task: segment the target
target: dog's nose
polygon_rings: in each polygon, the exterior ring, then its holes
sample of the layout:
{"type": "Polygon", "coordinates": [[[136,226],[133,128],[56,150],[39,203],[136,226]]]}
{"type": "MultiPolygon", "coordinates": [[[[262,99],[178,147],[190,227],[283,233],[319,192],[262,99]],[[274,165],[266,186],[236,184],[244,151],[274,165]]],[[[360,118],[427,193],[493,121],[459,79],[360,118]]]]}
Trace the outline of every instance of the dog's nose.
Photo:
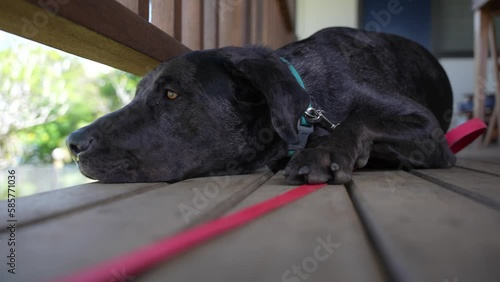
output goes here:
{"type": "Polygon", "coordinates": [[[88,149],[94,140],[94,138],[90,136],[88,136],[79,130],[77,130],[69,135],[66,140],[66,144],[69,150],[73,156],[77,156],[80,153],[88,149]]]}

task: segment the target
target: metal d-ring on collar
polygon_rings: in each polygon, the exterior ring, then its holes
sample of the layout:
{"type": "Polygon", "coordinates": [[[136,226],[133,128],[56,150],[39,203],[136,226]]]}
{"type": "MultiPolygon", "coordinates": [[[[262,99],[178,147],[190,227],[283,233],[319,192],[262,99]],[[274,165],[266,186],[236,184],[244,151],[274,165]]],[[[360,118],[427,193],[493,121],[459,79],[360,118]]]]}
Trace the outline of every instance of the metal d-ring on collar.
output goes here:
{"type": "MultiPolygon", "coordinates": [[[[319,122],[323,120],[330,125],[330,129],[333,129],[340,124],[334,124],[327,119],[324,115],[324,111],[317,109],[313,108],[311,102],[305,112],[301,116],[298,121],[297,125],[299,144],[288,144],[288,155],[292,156],[296,151],[304,149],[307,143],[308,139],[310,135],[314,130],[314,124],[319,122]]],[[[287,64],[290,71],[297,81],[301,87],[305,90],[305,85],[296,69],[294,68],[292,64],[282,57],[279,58],[287,64]]]]}

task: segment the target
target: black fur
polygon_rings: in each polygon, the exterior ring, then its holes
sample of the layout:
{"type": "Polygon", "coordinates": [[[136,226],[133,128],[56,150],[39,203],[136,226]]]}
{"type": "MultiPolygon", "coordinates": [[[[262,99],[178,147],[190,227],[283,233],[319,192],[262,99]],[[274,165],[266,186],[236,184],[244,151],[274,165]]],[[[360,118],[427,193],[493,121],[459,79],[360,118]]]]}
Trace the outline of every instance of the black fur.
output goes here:
{"type": "Polygon", "coordinates": [[[367,164],[386,167],[451,167],[456,160],[444,141],[443,134],[448,128],[452,105],[452,94],[447,76],[435,58],[418,44],[394,35],[368,32],[347,28],[329,28],[318,32],[309,38],[285,46],[275,51],[262,47],[233,47],[191,52],[163,63],[145,76],[138,86],[136,96],[130,104],[97,120],[93,123],[72,133],[67,140],[68,147],[77,158],[81,172],[87,176],[105,182],[126,182],[175,181],[198,176],[245,173],[267,165],[276,171],[287,164],[285,175],[288,183],[344,183],[350,181],[353,169],[363,167],[367,164]],[[287,143],[297,143],[297,122],[311,100],[314,107],[322,109],[329,120],[340,125],[331,132],[317,126],[305,149],[294,154],[290,161],[287,157],[287,143]],[[287,59],[298,71],[305,83],[306,90],[302,89],[280,57],[287,59]],[[170,100],[165,96],[168,90],[178,93],[178,99],[170,100]]]}

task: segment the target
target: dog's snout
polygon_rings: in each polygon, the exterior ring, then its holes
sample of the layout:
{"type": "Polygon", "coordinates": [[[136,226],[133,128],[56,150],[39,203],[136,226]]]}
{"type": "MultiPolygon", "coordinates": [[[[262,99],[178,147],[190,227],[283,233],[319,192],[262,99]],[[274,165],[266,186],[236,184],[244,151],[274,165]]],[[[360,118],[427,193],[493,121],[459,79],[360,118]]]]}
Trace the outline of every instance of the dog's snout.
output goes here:
{"type": "Polygon", "coordinates": [[[78,130],[72,133],[68,136],[66,140],[66,144],[71,154],[75,156],[89,148],[94,140],[94,138],[85,134],[78,130]]]}

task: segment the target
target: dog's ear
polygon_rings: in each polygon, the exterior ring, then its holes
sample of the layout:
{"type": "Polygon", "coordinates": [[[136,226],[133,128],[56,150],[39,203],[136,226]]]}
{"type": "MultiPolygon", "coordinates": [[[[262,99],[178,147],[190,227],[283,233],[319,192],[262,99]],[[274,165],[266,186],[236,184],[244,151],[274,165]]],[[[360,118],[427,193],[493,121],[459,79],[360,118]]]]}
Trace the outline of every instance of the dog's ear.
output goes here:
{"type": "Polygon", "coordinates": [[[223,61],[226,66],[232,74],[247,81],[259,92],[264,96],[270,109],[271,119],[272,124],[275,130],[282,139],[291,144],[295,144],[299,142],[297,128],[297,122],[310,103],[310,98],[306,91],[302,88],[291,72],[287,64],[274,54],[272,50],[262,47],[241,48],[237,47],[226,47],[220,49],[223,61]]]}

